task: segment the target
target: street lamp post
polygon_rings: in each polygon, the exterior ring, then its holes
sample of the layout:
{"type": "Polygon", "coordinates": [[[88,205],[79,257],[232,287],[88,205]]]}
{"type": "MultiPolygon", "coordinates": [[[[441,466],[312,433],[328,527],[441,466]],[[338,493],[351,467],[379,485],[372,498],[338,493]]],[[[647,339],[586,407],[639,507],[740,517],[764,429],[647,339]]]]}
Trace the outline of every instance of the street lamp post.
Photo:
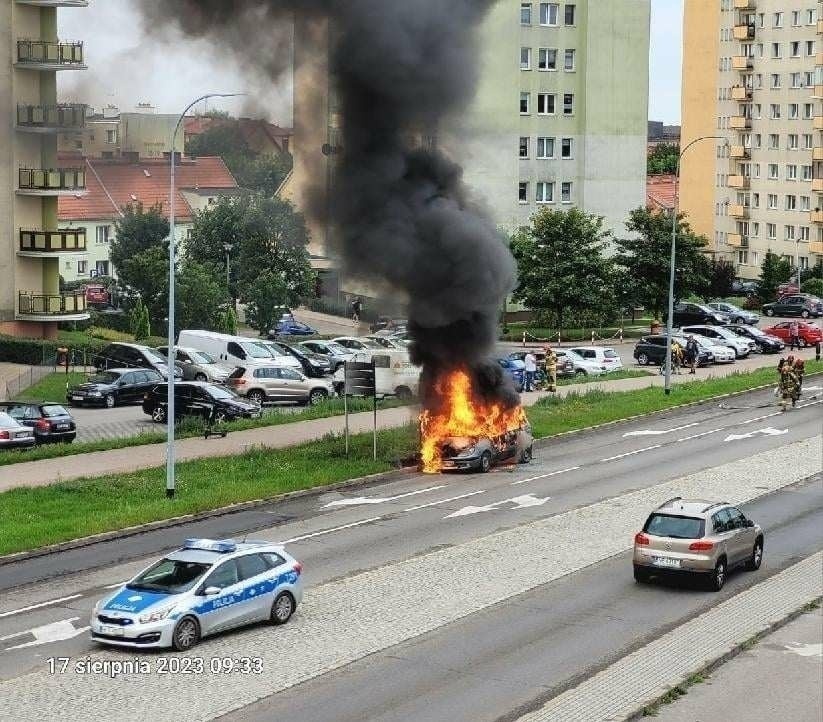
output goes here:
{"type": "Polygon", "coordinates": [[[713,139],[718,140],[727,140],[722,136],[702,136],[691,140],[681,151],[677,160],[675,178],[675,189],[673,202],[670,256],[670,266],[668,296],[668,309],[666,335],[666,346],[664,392],[667,396],[671,391],[671,360],[674,296],[676,245],[677,222],[678,218],[679,182],[679,174],[682,159],[684,155],[692,146],[701,141],[713,139]]]}
{"type": "Polygon", "coordinates": [[[226,253],[226,278],[227,294],[230,300],[231,299],[230,280],[230,253],[234,245],[230,243],[224,243],[223,246],[226,253]]]}
{"type": "Polygon", "coordinates": [[[176,137],[183,119],[188,111],[199,102],[215,97],[235,97],[243,93],[211,93],[199,97],[188,105],[179,116],[171,137],[170,151],[169,240],[169,263],[168,330],[167,343],[168,347],[167,362],[167,420],[166,496],[170,498],[175,496],[175,458],[174,435],[175,411],[174,376],[176,355],[175,338],[175,279],[176,261],[175,196],[175,149],[176,137]]]}

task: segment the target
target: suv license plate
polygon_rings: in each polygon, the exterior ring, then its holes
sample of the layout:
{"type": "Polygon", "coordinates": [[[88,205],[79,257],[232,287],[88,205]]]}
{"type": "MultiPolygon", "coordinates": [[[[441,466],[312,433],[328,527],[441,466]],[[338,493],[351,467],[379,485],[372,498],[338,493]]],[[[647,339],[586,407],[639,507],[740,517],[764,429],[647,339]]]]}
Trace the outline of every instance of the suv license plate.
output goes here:
{"type": "Polygon", "coordinates": [[[78,395],[74,395],[70,398],[75,401],[79,401],[83,400],[83,397],[78,395]]]}
{"type": "Polygon", "coordinates": [[[124,632],[123,628],[115,625],[101,625],[100,629],[100,633],[111,636],[124,636],[124,632]]]}
{"type": "Polygon", "coordinates": [[[678,559],[675,559],[663,557],[653,557],[653,565],[661,567],[680,568],[682,562],[678,559]]]}

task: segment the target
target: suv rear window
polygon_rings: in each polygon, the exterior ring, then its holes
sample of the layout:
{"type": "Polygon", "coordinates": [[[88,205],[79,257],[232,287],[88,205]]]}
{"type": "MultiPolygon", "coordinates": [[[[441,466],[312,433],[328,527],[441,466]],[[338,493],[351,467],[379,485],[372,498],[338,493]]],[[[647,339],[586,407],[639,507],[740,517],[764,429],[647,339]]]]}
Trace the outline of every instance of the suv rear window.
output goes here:
{"type": "Polygon", "coordinates": [[[644,531],[655,536],[688,539],[701,538],[704,534],[705,523],[703,519],[690,517],[653,513],[648,519],[644,527],[644,531]]]}
{"type": "Polygon", "coordinates": [[[604,349],[604,358],[617,358],[618,356],[616,352],[610,349],[606,349],[605,351],[604,349]]]}
{"type": "Polygon", "coordinates": [[[229,378],[234,379],[242,378],[246,372],[246,369],[242,367],[237,367],[229,374],[229,378]]]}

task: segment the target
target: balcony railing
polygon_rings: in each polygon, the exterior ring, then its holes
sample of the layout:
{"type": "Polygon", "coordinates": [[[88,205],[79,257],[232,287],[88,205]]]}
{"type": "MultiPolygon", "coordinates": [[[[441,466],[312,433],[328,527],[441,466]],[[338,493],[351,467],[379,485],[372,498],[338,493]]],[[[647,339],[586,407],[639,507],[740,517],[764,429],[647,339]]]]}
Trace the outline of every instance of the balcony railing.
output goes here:
{"type": "Polygon", "coordinates": [[[737,159],[748,159],[750,156],[750,149],[742,145],[732,145],[730,147],[729,154],[730,158],[737,159]]]}
{"type": "Polygon", "coordinates": [[[86,311],[86,299],[84,293],[75,292],[58,294],[34,294],[26,292],[20,292],[18,298],[18,311],[20,315],[51,315],[55,316],[82,313],[86,311]]]}
{"type": "Polygon", "coordinates": [[[817,23],[817,34],[823,34],[823,20],[818,20],[817,23]]]}
{"type": "Polygon", "coordinates": [[[17,62],[21,64],[65,66],[70,67],[83,65],[83,42],[64,43],[38,40],[17,40],[17,62]]]}
{"type": "Polygon", "coordinates": [[[819,254],[823,255],[823,241],[813,241],[809,243],[808,248],[811,253],[819,254]]]}
{"type": "Polygon", "coordinates": [[[748,176],[738,175],[728,175],[728,186],[732,188],[741,189],[748,189],[750,185],[750,179],[748,176]]]}
{"type": "Polygon", "coordinates": [[[816,130],[823,130],[823,115],[818,115],[813,118],[813,128],[816,130]]]}
{"type": "Polygon", "coordinates": [[[55,105],[17,105],[17,127],[22,130],[48,130],[61,131],[80,130],[85,127],[86,111],[86,104],[59,104],[55,105]]]}
{"type": "Polygon", "coordinates": [[[48,191],[85,191],[85,171],[81,168],[34,169],[23,168],[19,169],[19,190],[48,191]]]}
{"type": "Polygon", "coordinates": [[[756,6],[755,0],[734,0],[734,9],[739,10],[755,10],[756,6]]]}
{"type": "Polygon", "coordinates": [[[823,147],[818,146],[813,148],[812,155],[812,159],[815,161],[823,161],[823,147]]]}
{"type": "Polygon", "coordinates": [[[81,252],[86,251],[86,228],[73,228],[48,231],[20,229],[19,234],[19,248],[21,252],[31,253],[70,252],[81,252]]]}
{"type": "Polygon", "coordinates": [[[743,24],[741,25],[735,25],[733,29],[733,37],[737,40],[744,41],[754,39],[755,35],[755,24],[743,24]]]}
{"type": "Polygon", "coordinates": [[[818,224],[823,224],[823,211],[817,209],[810,212],[810,222],[818,224]]]}
{"type": "Polygon", "coordinates": [[[823,178],[813,178],[811,182],[811,187],[813,192],[823,192],[823,178]]]}
{"type": "Polygon", "coordinates": [[[739,70],[743,71],[753,67],[753,58],[748,56],[732,56],[732,65],[734,70],[739,70]]]}
{"type": "Polygon", "coordinates": [[[749,210],[748,206],[743,205],[739,204],[733,204],[729,206],[729,216],[736,218],[744,218],[744,219],[749,217],[749,210]]]}
{"type": "Polygon", "coordinates": [[[740,234],[727,234],[727,243],[731,246],[735,247],[742,248],[748,247],[748,238],[740,234]]]}
{"type": "Polygon", "coordinates": [[[751,100],[752,96],[752,89],[747,87],[737,85],[739,86],[733,86],[731,90],[731,96],[733,100],[738,101],[742,101],[751,100]]]}
{"type": "Polygon", "coordinates": [[[751,128],[751,119],[745,116],[731,116],[730,121],[730,128],[737,130],[743,130],[751,128]]]}

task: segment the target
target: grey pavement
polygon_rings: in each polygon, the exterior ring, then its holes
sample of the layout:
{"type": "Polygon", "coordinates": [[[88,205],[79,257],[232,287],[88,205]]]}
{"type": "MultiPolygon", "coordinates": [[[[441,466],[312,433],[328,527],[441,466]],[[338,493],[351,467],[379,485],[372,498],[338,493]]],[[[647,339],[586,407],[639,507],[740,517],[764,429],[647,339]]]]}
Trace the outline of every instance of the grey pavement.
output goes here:
{"type": "Polygon", "coordinates": [[[795,722],[819,722],[823,717],[823,612],[818,608],[800,616],[783,627],[761,639],[754,647],[743,652],[712,672],[702,683],[689,687],[687,694],[671,704],[662,706],[656,718],[661,722],[714,722],[717,718],[717,711],[733,705],[734,717],[749,722],[772,722],[779,719],[795,722]]]}

